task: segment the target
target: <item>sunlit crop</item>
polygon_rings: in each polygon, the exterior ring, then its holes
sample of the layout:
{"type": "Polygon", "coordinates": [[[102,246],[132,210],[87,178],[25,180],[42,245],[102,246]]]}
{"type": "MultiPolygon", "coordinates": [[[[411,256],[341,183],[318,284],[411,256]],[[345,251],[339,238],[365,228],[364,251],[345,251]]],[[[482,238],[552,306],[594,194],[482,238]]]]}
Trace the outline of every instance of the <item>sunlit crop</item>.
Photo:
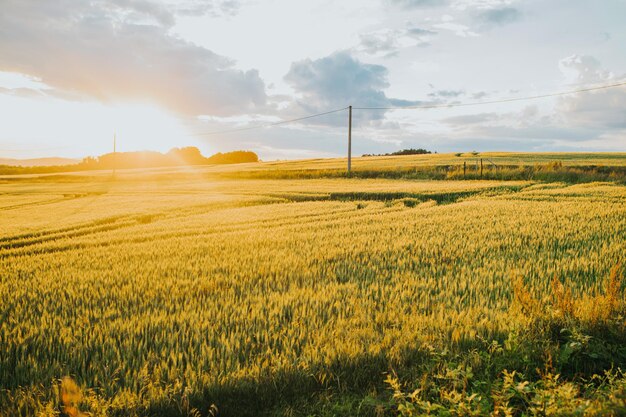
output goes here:
{"type": "Polygon", "coordinates": [[[0,185],[0,383],[0,414],[8,416],[37,412],[53,414],[61,402],[57,381],[68,375],[82,388],[81,409],[100,413],[206,415],[218,408],[222,413],[263,404],[278,404],[289,395],[305,395],[325,389],[356,390],[385,380],[384,372],[411,368],[424,344],[445,344],[455,349],[499,337],[511,329],[512,279],[521,276],[531,297],[547,297],[555,279],[568,281],[574,297],[602,287],[604,278],[624,254],[626,229],[626,187],[609,183],[576,185],[523,182],[422,182],[374,180],[217,180],[191,174],[134,177],[8,181],[0,185]]]}

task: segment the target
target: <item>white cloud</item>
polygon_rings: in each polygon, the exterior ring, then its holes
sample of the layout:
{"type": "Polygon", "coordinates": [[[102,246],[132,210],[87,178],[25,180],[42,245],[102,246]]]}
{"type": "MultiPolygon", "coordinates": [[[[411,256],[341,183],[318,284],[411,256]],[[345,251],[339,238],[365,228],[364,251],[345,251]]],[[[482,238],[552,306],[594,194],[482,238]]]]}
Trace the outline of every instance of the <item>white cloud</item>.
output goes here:
{"type": "Polygon", "coordinates": [[[238,13],[241,6],[241,2],[237,0],[215,0],[211,1],[203,0],[171,0],[167,2],[171,9],[178,15],[188,16],[209,15],[213,17],[228,16],[232,16],[238,13]]]}
{"type": "Polygon", "coordinates": [[[254,149],[258,153],[262,160],[270,161],[273,160],[296,159],[323,158],[331,158],[343,156],[343,154],[335,152],[322,151],[314,149],[302,149],[302,147],[288,148],[283,148],[271,146],[258,142],[249,142],[245,144],[250,148],[254,149]]]}
{"type": "Polygon", "coordinates": [[[499,8],[508,6],[514,3],[516,0],[456,0],[453,4],[453,8],[458,10],[475,9],[481,9],[483,10],[499,8]]]}
{"type": "Polygon", "coordinates": [[[86,2],[79,0],[65,0],[43,3],[30,0],[5,0],[0,18],[0,27],[5,35],[0,36],[0,70],[20,73],[37,79],[62,93],[77,94],[104,102],[149,100],[182,114],[212,114],[223,115],[240,114],[263,108],[266,103],[265,85],[255,70],[242,71],[235,68],[231,60],[171,35],[168,31],[174,20],[172,12],[161,4],[139,0],[126,0],[86,2]]]}
{"type": "Polygon", "coordinates": [[[447,21],[443,23],[434,24],[433,27],[438,29],[445,30],[452,32],[456,35],[460,37],[473,37],[480,36],[476,32],[472,31],[468,26],[461,24],[447,21]]]}
{"type": "Polygon", "coordinates": [[[0,71],[0,87],[8,89],[25,89],[42,90],[50,87],[41,82],[41,79],[40,79],[22,74],[9,72],[4,72],[0,71]]]}
{"type": "Polygon", "coordinates": [[[279,117],[271,115],[248,114],[244,115],[232,116],[226,117],[222,117],[207,115],[201,115],[196,118],[202,122],[226,124],[230,126],[241,127],[247,126],[251,124],[264,124],[278,122],[281,120],[279,117]]]}
{"type": "Polygon", "coordinates": [[[448,0],[386,0],[389,4],[403,8],[407,9],[426,8],[436,7],[441,6],[445,6],[448,2],[448,0]]]}
{"type": "Polygon", "coordinates": [[[565,78],[567,83],[574,84],[588,84],[601,82],[613,79],[616,76],[611,72],[603,68],[598,60],[591,56],[584,56],[575,54],[559,60],[559,69],[565,78]]]}

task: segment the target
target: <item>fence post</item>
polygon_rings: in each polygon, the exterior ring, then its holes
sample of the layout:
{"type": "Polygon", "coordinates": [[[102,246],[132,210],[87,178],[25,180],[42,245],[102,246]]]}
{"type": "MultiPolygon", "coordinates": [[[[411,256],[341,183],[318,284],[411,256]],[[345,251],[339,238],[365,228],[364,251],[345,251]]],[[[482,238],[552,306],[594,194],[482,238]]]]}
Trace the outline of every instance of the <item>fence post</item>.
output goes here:
{"type": "Polygon", "coordinates": [[[483,160],[481,157],[480,162],[480,177],[482,180],[483,174],[483,160]]]}
{"type": "Polygon", "coordinates": [[[463,178],[466,179],[466,161],[464,161],[463,166],[463,178]]]}

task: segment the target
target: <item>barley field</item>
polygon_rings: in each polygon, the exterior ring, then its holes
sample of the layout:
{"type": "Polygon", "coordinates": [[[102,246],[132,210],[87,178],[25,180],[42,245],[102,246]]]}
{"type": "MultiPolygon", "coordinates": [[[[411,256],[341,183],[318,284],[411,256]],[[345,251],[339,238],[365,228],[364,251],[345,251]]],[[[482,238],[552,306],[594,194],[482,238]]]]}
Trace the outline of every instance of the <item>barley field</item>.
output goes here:
{"type": "MultiPolygon", "coordinates": [[[[0,415],[186,416],[191,415],[419,415],[415,396],[402,396],[413,380],[419,382],[428,358],[443,357],[456,368],[464,352],[499,352],[519,329],[524,316],[515,309],[515,279],[523,283],[525,294],[547,305],[555,281],[564,282],[573,300],[605,292],[605,279],[625,255],[626,217],[626,186],[615,182],[570,183],[558,182],[479,180],[423,181],[379,178],[239,179],[215,175],[212,168],[118,172],[114,178],[108,173],[0,179],[0,415]]],[[[469,393],[467,367],[463,365],[465,388],[456,390],[469,393]]],[[[516,354],[522,367],[525,357],[521,351],[516,354]]],[[[623,332],[624,317],[617,324],[623,332]]]]}

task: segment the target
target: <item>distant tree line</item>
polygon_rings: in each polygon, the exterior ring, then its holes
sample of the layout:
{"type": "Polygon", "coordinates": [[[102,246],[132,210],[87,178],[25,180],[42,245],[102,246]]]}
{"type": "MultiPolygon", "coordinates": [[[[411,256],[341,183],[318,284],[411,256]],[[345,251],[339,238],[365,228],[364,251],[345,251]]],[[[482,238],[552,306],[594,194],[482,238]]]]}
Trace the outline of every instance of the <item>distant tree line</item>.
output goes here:
{"type": "Polygon", "coordinates": [[[0,175],[54,173],[76,171],[159,167],[218,164],[231,164],[253,162],[259,162],[257,154],[251,151],[237,151],[215,154],[207,158],[203,156],[197,147],[184,147],[182,148],[174,148],[165,154],[152,151],[107,153],[98,157],[87,157],[77,164],[50,166],[33,166],[29,167],[0,165],[0,175]]]}
{"type": "Polygon", "coordinates": [[[361,155],[364,157],[379,156],[393,156],[412,155],[429,154],[433,153],[423,148],[414,149],[410,148],[412,149],[406,149],[398,151],[392,153],[380,154],[365,154],[361,155]]]}

